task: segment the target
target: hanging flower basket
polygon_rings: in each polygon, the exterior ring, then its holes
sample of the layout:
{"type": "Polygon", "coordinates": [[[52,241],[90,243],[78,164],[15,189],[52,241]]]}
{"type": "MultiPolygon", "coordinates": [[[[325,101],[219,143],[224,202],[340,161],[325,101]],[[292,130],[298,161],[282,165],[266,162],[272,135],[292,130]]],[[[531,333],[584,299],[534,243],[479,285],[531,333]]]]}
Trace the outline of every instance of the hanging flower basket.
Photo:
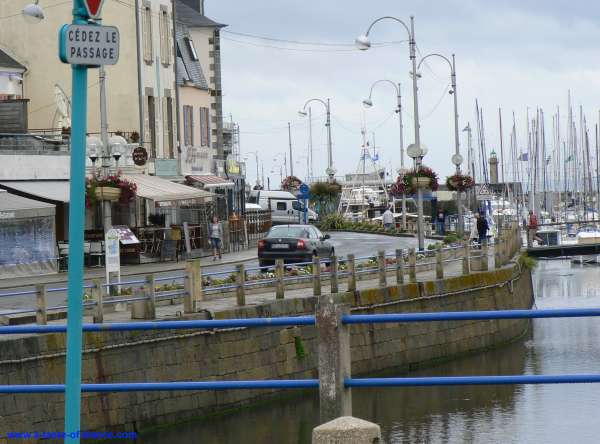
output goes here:
{"type": "Polygon", "coordinates": [[[97,200],[114,202],[118,201],[121,195],[121,189],[112,187],[105,186],[95,187],[95,195],[97,200]]]}
{"type": "Polygon", "coordinates": [[[472,188],[475,184],[474,180],[471,176],[458,173],[451,176],[447,177],[446,184],[449,190],[452,191],[464,192],[472,188]]]}
{"type": "Polygon", "coordinates": [[[97,201],[119,202],[123,204],[127,204],[135,198],[137,190],[136,184],[124,179],[123,180],[119,173],[102,178],[93,177],[86,180],[86,207],[90,208],[94,207],[97,201]]]}
{"type": "Polygon", "coordinates": [[[393,197],[399,197],[403,194],[415,194],[418,189],[429,189],[433,191],[437,190],[439,186],[437,174],[429,167],[422,166],[417,170],[412,169],[407,171],[402,175],[399,175],[396,181],[389,190],[393,197]]]}
{"type": "Polygon", "coordinates": [[[294,176],[288,176],[282,181],[281,188],[284,190],[292,192],[297,191],[302,183],[302,182],[298,177],[294,176]]]}

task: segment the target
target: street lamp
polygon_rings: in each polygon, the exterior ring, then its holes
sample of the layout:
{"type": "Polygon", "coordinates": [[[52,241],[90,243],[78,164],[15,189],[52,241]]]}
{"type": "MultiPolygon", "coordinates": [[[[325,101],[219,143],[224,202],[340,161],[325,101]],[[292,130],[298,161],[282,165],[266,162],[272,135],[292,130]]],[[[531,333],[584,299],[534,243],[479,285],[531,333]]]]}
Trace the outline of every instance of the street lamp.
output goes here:
{"type": "Polygon", "coordinates": [[[35,2],[27,5],[23,8],[22,13],[24,20],[28,23],[32,24],[36,24],[45,18],[44,12],[42,7],[38,4],[40,0],[35,0],[35,2]]]}
{"type": "MultiPolygon", "coordinates": [[[[402,111],[401,100],[401,88],[400,83],[397,84],[390,80],[383,79],[374,82],[371,86],[369,94],[369,97],[362,102],[366,108],[370,108],[373,106],[372,93],[375,86],[380,83],[388,83],[392,85],[396,93],[397,101],[397,107],[395,111],[398,115],[399,125],[400,160],[401,161],[401,165],[400,169],[402,174],[404,173],[404,158],[403,135],[402,111]]],[[[406,231],[406,199],[404,191],[402,197],[402,229],[406,231]]]]}
{"type": "MultiPolygon", "coordinates": [[[[254,154],[256,163],[256,184],[260,186],[261,185],[259,173],[259,162],[258,151],[251,151],[253,152],[248,152],[248,154],[254,154]]],[[[262,185],[264,188],[264,183],[262,185]]]]}
{"type": "Polygon", "coordinates": [[[304,117],[307,115],[306,108],[308,104],[314,101],[318,102],[324,105],[326,109],[326,123],[325,125],[327,129],[327,166],[326,173],[328,177],[329,182],[333,182],[336,171],[333,167],[332,147],[331,132],[330,104],[330,98],[326,102],[321,99],[317,98],[312,98],[307,101],[299,112],[300,116],[304,117]]]}
{"type": "MultiPolygon", "coordinates": [[[[127,146],[127,142],[122,136],[114,135],[109,138],[110,153],[115,161],[115,170],[118,171],[118,162],[122,155],[122,152],[126,150],[127,146]]],[[[108,158],[108,152],[107,156],[108,158]]]]}
{"type": "Polygon", "coordinates": [[[101,140],[94,136],[88,136],[86,139],[86,145],[88,156],[92,163],[92,169],[94,179],[96,176],[96,171],[95,164],[99,157],[100,157],[98,153],[102,151],[102,144],[101,140]]]}
{"type": "MultiPolygon", "coordinates": [[[[460,166],[463,162],[463,158],[460,154],[460,145],[459,136],[458,115],[456,78],[455,55],[452,53],[452,62],[446,57],[437,53],[431,53],[421,58],[421,59],[417,67],[418,70],[422,64],[428,57],[436,57],[440,58],[446,62],[450,68],[451,80],[451,84],[452,88],[450,92],[453,96],[454,108],[454,121],[455,143],[455,152],[451,159],[452,163],[456,166],[456,173],[460,174],[461,170],[460,166]]],[[[458,233],[462,236],[464,232],[464,221],[461,200],[461,192],[457,191],[456,195],[458,212],[458,233]]]]}
{"type": "MultiPolygon", "coordinates": [[[[377,19],[370,24],[365,34],[356,38],[355,43],[357,48],[361,50],[365,50],[369,49],[371,45],[369,35],[372,28],[375,24],[383,20],[393,20],[402,25],[408,34],[409,42],[409,56],[412,63],[413,108],[414,126],[415,148],[424,152],[421,148],[419,123],[418,102],[417,74],[416,57],[416,46],[414,26],[414,17],[410,16],[410,28],[401,20],[395,17],[389,16],[385,16],[377,19]]],[[[417,225],[418,243],[419,250],[424,250],[423,212],[422,191],[418,187],[417,194],[417,205],[418,221],[417,225]]]]}

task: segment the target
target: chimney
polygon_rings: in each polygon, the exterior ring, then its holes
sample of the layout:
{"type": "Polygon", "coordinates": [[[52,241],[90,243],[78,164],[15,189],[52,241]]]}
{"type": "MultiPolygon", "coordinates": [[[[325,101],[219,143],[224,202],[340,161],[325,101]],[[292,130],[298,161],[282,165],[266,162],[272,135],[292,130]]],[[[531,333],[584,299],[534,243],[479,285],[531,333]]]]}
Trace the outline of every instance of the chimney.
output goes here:
{"type": "Polygon", "coordinates": [[[498,159],[496,154],[493,150],[490,155],[489,161],[490,171],[490,183],[493,184],[497,184],[498,182],[498,159]]]}

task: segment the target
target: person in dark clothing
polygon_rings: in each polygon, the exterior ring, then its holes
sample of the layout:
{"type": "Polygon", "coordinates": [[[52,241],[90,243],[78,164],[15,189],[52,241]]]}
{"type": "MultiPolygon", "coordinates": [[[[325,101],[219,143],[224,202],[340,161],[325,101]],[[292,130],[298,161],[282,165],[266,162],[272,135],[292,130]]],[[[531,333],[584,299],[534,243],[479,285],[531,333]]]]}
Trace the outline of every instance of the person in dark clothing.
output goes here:
{"type": "Polygon", "coordinates": [[[489,230],[489,226],[484,214],[480,214],[478,218],[477,219],[477,228],[479,239],[479,243],[481,247],[483,243],[483,242],[487,240],[487,231],[489,230]]]}

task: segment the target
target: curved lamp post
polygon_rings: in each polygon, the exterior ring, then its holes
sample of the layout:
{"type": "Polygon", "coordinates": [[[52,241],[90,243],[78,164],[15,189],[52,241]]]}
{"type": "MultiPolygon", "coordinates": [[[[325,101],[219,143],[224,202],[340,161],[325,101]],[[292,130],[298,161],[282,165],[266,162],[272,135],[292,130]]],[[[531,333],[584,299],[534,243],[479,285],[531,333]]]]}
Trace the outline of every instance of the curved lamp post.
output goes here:
{"type": "Polygon", "coordinates": [[[330,105],[330,101],[328,98],[326,102],[321,99],[317,98],[312,98],[307,101],[299,112],[299,115],[303,117],[307,115],[306,108],[308,104],[314,101],[318,102],[324,105],[326,109],[326,117],[327,139],[327,157],[328,162],[326,172],[329,182],[333,182],[336,171],[333,167],[332,149],[331,132],[330,105]]]}
{"type": "MultiPolygon", "coordinates": [[[[382,83],[387,83],[391,84],[396,92],[397,100],[397,107],[395,111],[398,114],[399,126],[400,160],[401,164],[400,169],[402,174],[404,171],[404,156],[403,131],[401,97],[401,87],[400,83],[397,84],[390,80],[382,79],[374,82],[371,86],[368,99],[363,100],[363,105],[368,108],[373,107],[372,96],[373,89],[376,85],[382,83]]],[[[402,195],[402,229],[406,231],[406,201],[405,192],[402,195]]]]}
{"type": "MultiPolygon", "coordinates": [[[[370,48],[371,44],[369,37],[370,32],[374,25],[383,20],[392,20],[398,22],[406,30],[409,40],[409,54],[412,66],[413,106],[415,147],[419,149],[421,145],[418,106],[418,100],[416,50],[416,46],[414,26],[414,17],[410,16],[410,27],[403,21],[395,17],[389,16],[385,16],[377,19],[370,24],[365,34],[356,38],[355,43],[358,49],[362,50],[366,50],[370,48]]],[[[423,203],[422,191],[419,187],[417,190],[417,203],[418,221],[417,226],[418,244],[419,250],[424,250],[423,203]]],[[[423,156],[414,156],[416,169],[420,167],[423,156]]]]}
{"type": "MultiPolygon", "coordinates": [[[[457,94],[456,79],[455,56],[453,53],[451,61],[443,55],[436,53],[432,53],[422,57],[416,69],[419,69],[421,65],[427,58],[434,57],[440,58],[447,63],[450,69],[451,79],[451,89],[450,94],[453,94],[454,108],[454,121],[455,143],[455,152],[451,159],[453,164],[456,166],[456,172],[457,174],[461,172],[460,166],[464,160],[460,154],[460,145],[458,119],[457,94]]],[[[458,233],[462,236],[464,232],[464,223],[460,192],[457,192],[456,196],[458,213],[458,233]]]]}

